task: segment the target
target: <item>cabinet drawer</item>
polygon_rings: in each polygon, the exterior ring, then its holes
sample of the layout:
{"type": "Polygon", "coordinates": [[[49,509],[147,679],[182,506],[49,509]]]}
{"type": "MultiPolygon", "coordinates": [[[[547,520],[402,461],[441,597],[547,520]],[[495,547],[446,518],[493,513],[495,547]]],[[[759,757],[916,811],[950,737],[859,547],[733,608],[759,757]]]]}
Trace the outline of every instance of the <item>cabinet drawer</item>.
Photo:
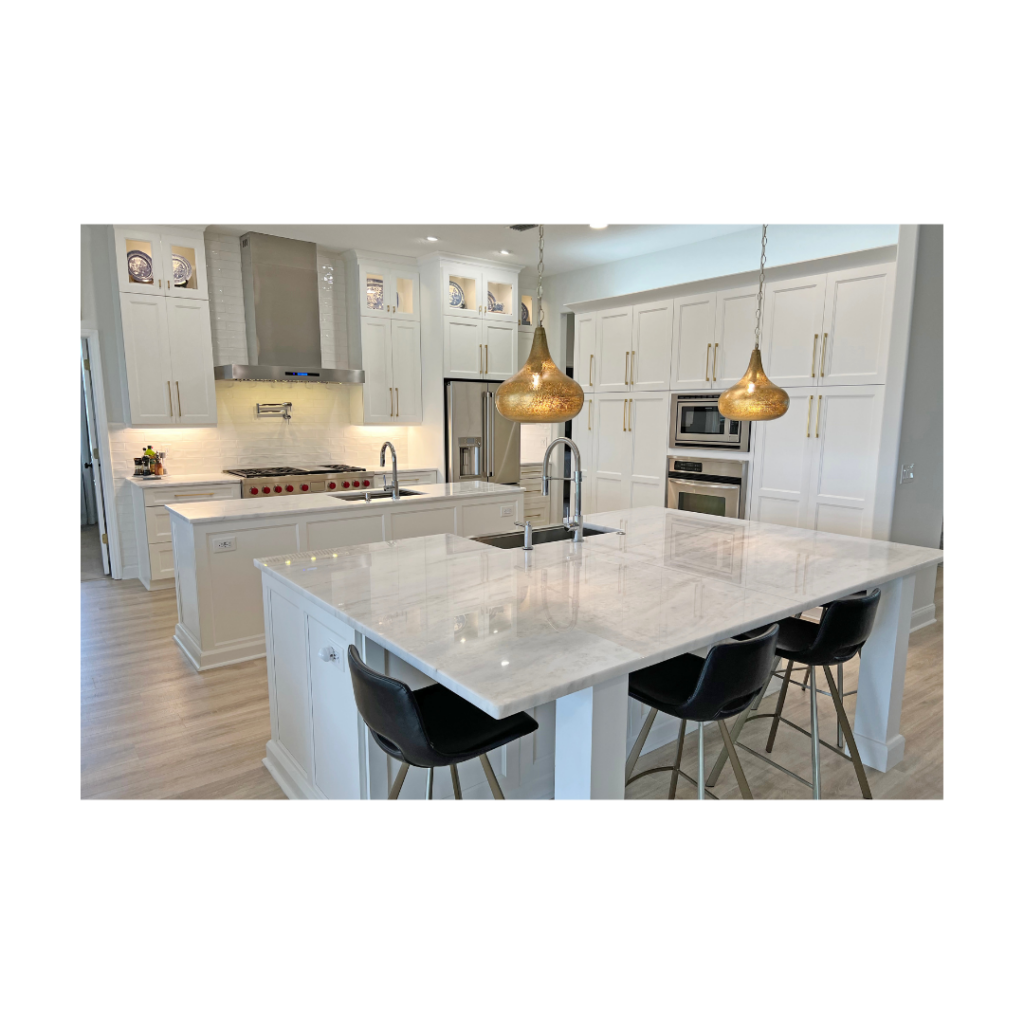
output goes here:
{"type": "Polygon", "coordinates": [[[173,544],[169,542],[149,544],[151,579],[174,579],[174,567],[173,544]]]}
{"type": "Polygon", "coordinates": [[[179,488],[162,486],[144,493],[144,501],[147,506],[160,506],[191,501],[241,498],[240,483],[228,483],[226,484],[194,485],[184,485],[179,488]]]}
{"type": "Polygon", "coordinates": [[[146,507],[147,542],[152,545],[171,542],[170,514],[163,505],[151,505],[146,507]]]}

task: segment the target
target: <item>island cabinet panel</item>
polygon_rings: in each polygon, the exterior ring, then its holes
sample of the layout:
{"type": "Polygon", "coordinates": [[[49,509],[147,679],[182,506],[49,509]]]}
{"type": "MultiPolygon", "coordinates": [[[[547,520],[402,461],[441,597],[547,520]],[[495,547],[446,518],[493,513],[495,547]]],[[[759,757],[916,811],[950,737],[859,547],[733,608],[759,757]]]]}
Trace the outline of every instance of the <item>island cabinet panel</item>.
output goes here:
{"type": "Polygon", "coordinates": [[[522,521],[522,504],[521,495],[517,492],[510,495],[507,503],[497,504],[493,502],[465,503],[461,508],[461,528],[458,532],[463,536],[472,537],[511,530],[515,521],[522,521]]]}
{"type": "Polygon", "coordinates": [[[454,506],[445,508],[435,508],[394,512],[390,518],[390,535],[387,539],[391,540],[446,533],[457,533],[456,510],[454,506]]]}
{"type": "Polygon", "coordinates": [[[384,517],[383,512],[359,517],[347,516],[343,518],[326,516],[320,520],[313,519],[307,522],[307,548],[312,550],[380,541],[385,540],[384,517]]]}
{"type": "Polygon", "coordinates": [[[289,756],[305,781],[310,781],[312,751],[310,721],[309,692],[306,675],[307,666],[305,616],[303,610],[277,590],[269,592],[273,641],[271,699],[274,703],[277,727],[274,739],[278,747],[289,756]]]}

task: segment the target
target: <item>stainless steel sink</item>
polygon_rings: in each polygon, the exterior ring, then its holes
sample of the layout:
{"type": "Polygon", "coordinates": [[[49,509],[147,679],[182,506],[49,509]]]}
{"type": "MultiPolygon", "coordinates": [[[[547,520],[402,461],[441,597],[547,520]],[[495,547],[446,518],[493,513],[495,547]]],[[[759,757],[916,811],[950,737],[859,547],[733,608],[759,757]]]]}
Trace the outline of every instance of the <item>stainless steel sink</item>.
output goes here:
{"type": "MultiPolygon", "coordinates": [[[[469,539],[499,548],[508,549],[522,548],[524,544],[524,530],[517,530],[512,532],[478,536],[469,539]]],[[[572,540],[572,532],[561,525],[533,529],[532,540],[534,546],[547,543],[572,540]]],[[[621,534],[625,532],[615,528],[584,524],[583,532],[584,538],[595,535],[612,533],[621,534]]]]}
{"type": "MultiPolygon", "coordinates": [[[[375,500],[392,499],[392,494],[391,490],[369,490],[358,493],[348,494],[336,494],[331,496],[345,501],[354,502],[370,502],[375,500]]],[[[419,495],[425,493],[414,490],[401,488],[399,490],[399,498],[407,496],[419,495]]]]}

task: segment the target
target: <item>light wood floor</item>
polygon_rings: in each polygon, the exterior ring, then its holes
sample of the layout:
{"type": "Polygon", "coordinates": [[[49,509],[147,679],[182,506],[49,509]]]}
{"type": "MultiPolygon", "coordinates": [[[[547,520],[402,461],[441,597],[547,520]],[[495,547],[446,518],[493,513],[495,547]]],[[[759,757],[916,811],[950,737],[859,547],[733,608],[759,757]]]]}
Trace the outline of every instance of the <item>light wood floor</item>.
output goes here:
{"type": "MultiPolygon", "coordinates": [[[[265,661],[259,660],[197,673],[171,638],[177,617],[175,590],[147,592],[137,580],[117,581],[107,578],[82,582],[82,636],[81,793],[83,798],[283,798],[283,794],[261,762],[270,728],[265,661]]],[[[942,798],[942,571],[940,567],[936,595],[938,622],[911,635],[902,719],[907,753],[901,764],[885,775],[868,769],[873,794],[880,798],[942,798]]],[[[740,750],[740,756],[755,798],[809,798],[808,789],[740,750]]],[[[831,798],[860,797],[852,766],[834,754],[822,751],[823,796],[831,798]]],[[[807,778],[809,774],[809,741],[783,725],[772,756],[807,778]]],[[[668,773],[658,773],[629,786],[626,797],[660,799],[667,795],[668,773]]],[[[809,702],[804,692],[791,686],[785,714],[808,728],[809,702]]],[[[672,744],[642,756],[636,770],[671,763],[675,751],[672,744]]],[[[723,799],[740,797],[730,766],[726,767],[714,792],[723,799]]],[[[768,722],[750,723],[742,738],[753,748],[762,750],[768,722]]],[[[835,717],[826,697],[820,701],[822,735],[834,741],[835,717]]],[[[684,748],[683,771],[696,775],[696,738],[689,737],[684,748]]],[[[709,767],[721,748],[716,726],[705,734],[709,767]]],[[[696,798],[695,788],[682,779],[676,799],[696,798]]],[[[856,661],[845,675],[847,690],[856,687],[856,661]]],[[[852,720],[857,697],[846,702],[852,720]]]]}
{"type": "Polygon", "coordinates": [[[94,524],[81,527],[81,581],[101,579],[105,577],[102,560],[101,545],[98,527],[94,524]]]}

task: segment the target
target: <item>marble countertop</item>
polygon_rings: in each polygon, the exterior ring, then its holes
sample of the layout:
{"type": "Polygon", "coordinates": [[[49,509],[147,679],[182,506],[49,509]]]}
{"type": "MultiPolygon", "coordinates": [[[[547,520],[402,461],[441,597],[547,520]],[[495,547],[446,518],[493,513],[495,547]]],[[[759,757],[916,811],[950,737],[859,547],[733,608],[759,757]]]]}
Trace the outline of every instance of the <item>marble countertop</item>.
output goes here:
{"type": "Polygon", "coordinates": [[[420,494],[404,496],[396,503],[389,500],[366,501],[346,501],[341,499],[339,492],[263,497],[239,500],[234,499],[172,504],[165,506],[170,511],[193,523],[210,523],[314,512],[365,513],[368,509],[402,507],[453,498],[462,499],[503,494],[513,497],[523,493],[523,489],[517,485],[504,485],[482,482],[451,483],[410,485],[420,494]]]}
{"type": "Polygon", "coordinates": [[[867,586],[880,584],[943,561],[939,550],[657,508],[642,508],[589,516],[587,521],[625,529],[625,533],[589,537],[578,547],[567,541],[536,546],[533,552],[497,549],[450,534],[257,559],[255,565],[493,716],[501,718],[826,602],[867,586]]]}
{"type": "Polygon", "coordinates": [[[204,474],[183,474],[177,475],[169,474],[160,476],[138,477],[129,474],[125,478],[135,485],[150,490],[163,486],[172,487],[180,487],[184,485],[204,485],[229,483],[240,485],[241,481],[239,477],[221,472],[213,472],[204,474]]]}

